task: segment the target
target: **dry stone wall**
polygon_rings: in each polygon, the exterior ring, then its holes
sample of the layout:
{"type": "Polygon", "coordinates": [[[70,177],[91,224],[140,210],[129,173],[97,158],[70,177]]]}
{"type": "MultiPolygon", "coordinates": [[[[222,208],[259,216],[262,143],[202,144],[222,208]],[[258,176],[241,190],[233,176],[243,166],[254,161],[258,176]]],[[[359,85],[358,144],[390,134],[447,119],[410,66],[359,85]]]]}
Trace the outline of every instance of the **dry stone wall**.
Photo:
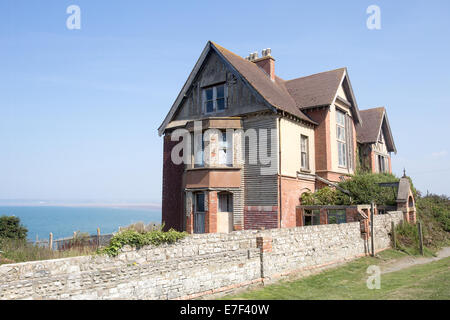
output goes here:
{"type": "MultiPolygon", "coordinates": [[[[98,256],[88,256],[4,265],[0,265],[0,299],[188,299],[228,291],[262,281],[262,277],[273,280],[280,275],[294,272],[301,269],[317,267],[351,259],[363,255],[367,252],[367,244],[361,236],[359,222],[337,225],[327,225],[257,231],[238,231],[227,234],[212,234],[192,235],[174,244],[155,247],[149,246],[137,250],[127,247],[116,257],[98,256]]],[[[391,221],[398,223],[402,218],[401,212],[375,216],[375,250],[385,249],[390,246],[391,221]]]]}

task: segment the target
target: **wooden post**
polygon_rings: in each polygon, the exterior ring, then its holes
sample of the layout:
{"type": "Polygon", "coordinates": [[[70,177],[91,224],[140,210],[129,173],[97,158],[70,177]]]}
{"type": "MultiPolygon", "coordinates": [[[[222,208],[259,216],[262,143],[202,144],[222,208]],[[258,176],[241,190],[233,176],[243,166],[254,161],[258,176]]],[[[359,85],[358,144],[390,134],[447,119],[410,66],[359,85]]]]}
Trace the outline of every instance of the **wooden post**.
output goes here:
{"type": "Polygon", "coordinates": [[[393,238],[393,245],[394,249],[397,249],[396,238],[395,225],[393,221],[391,223],[392,236],[393,238]]]}
{"type": "Polygon", "coordinates": [[[97,228],[97,248],[99,248],[100,244],[100,228],[97,228]]]}
{"type": "Polygon", "coordinates": [[[422,227],[422,223],[420,222],[418,222],[418,226],[419,240],[420,251],[421,255],[424,255],[423,244],[423,238],[422,227]]]}
{"type": "Polygon", "coordinates": [[[375,256],[374,239],[374,202],[371,203],[370,214],[370,221],[371,231],[370,229],[371,236],[372,256],[375,256]]]}
{"type": "Polygon", "coordinates": [[[49,235],[49,249],[52,250],[53,250],[53,235],[51,232],[49,235]]]}

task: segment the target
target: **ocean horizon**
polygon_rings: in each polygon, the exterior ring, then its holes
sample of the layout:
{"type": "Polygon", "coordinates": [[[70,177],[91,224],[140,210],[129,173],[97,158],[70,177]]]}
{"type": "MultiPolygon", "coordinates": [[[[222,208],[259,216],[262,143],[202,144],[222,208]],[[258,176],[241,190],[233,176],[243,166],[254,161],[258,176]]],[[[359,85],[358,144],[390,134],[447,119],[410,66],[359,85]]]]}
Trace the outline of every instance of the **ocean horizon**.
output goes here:
{"type": "Polygon", "coordinates": [[[44,240],[48,239],[51,232],[55,239],[73,236],[74,231],[86,232],[90,234],[96,234],[99,227],[101,234],[108,234],[119,231],[119,227],[123,227],[136,222],[153,223],[161,223],[161,210],[155,208],[137,205],[102,206],[98,205],[87,206],[81,205],[35,206],[8,206],[0,206],[0,215],[15,216],[20,218],[21,222],[28,230],[28,239],[34,241],[37,239],[44,240]]]}

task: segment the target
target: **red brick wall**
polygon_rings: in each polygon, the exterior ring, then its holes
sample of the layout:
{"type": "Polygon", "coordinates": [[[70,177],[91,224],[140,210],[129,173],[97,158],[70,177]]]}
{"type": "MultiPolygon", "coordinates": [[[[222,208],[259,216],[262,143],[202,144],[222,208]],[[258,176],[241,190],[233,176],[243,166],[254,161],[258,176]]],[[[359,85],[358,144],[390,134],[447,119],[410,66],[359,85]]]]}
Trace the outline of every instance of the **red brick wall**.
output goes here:
{"type": "Polygon", "coordinates": [[[166,134],[164,137],[163,158],[163,174],[162,197],[162,221],[165,225],[165,230],[173,228],[182,232],[183,226],[183,187],[182,185],[184,169],[184,164],[176,165],[171,161],[171,150],[179,141],[170,141],[170,135],[166,134]]]}
{"type": "Polygon", "coordinates": [[[282,177],[281,180],[281,222],[281,227],[286,228],[294,227],[298,225],[297,223],[296,208],[300,203],[300,198],[301,194],[307,191],[315,192],[315,181],[309,181],[301,180],[290,178],[282,177]]]}
{"type": "Polygon", "coordinates": [[[319,124],[315,129],[315,157],[316,171],[325,170],[331,170],[331,156],[330,133],[330,129],[329,108],[325,108],[323,109],[318,109],[307,111],[305,111],[310,118],[319,124]]]}
{"type": "Polygon", "coordinates": [[[217,211],[218,207],[217,198],[217,192],[215,191],[211,191],[209,192],[208,193],[208,210],[205,215],[205,232],[208,233],[213,233],[217,232],[217,211]]]}
{"type": "Polygon", "coordinates": [[[244,209],[244,230],[259,230],[263,228],[266,229],[272,229],[277,228],[278,224],[278,206],[246,206],[244,209]]]}

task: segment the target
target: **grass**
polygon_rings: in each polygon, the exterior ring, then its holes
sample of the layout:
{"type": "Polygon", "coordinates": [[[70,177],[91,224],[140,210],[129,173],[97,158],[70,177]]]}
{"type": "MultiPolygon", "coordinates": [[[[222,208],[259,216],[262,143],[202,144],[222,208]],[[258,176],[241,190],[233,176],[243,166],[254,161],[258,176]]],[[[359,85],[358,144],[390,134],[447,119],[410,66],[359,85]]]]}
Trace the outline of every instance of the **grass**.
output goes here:
{"type": "Polygon", "coordinates": [[[56,259],[70,257],[94,254],[95,249],[88,247],[79,248],[79,247],[68,250],[62,251],[49,250],[48,248],[40,247],[26,241],[27,240],[4,239],[0,239],[0,260],[0,264],[17,263],[29,261],[56,259]]]}
{"type": "Polygon", "coordinates": [[[366,282],[369,275],[365,272],[370,265],[379,265],[393,259],[397,259],[408,255],[400,251],[388,250],[380,253],[377,257],[364,257],[337,268],[325,271],[319,274],[293,281],[281,281],[277,284],[269,285],[261,289],[251,290],[237,295],[227,296],[223,299],[252,299],[257,300],[268,299],[283,300],[290,299],[294,300],[299,299],[335,300],[340,299],[348,300],[383,299],[392,300],[415,299],[450,299],[450,258],[411,267],[402,270],[381,275],[381,288],[371,290],[367,288],[366,282]]]}

